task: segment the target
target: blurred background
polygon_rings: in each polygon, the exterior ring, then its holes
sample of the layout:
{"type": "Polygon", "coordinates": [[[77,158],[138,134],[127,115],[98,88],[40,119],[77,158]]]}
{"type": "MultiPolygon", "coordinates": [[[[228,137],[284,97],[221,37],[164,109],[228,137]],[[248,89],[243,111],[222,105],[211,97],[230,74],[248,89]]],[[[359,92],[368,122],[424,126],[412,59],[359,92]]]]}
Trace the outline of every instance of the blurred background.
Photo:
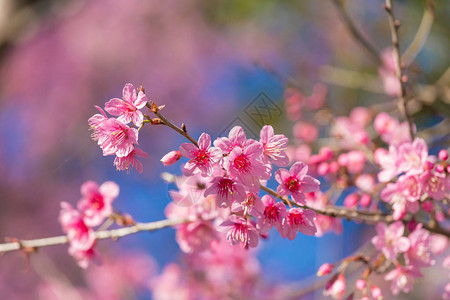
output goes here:
{"type": "MultiPolygon", "coordinates": [[[[285,89],[292,86],[305,95],[312,95],[314,84],[323,83],[327,86],[326,106],[333,115],[346,115],[354,106],[376,104],[382,109],[395,112],[395,105],[386,93],[378,76],[378,65],[352,36],[344,22],[336,1],[219,0],[155,1],[125,1],[103,0],[82,1],[28,0],[0,0],[0,237],[28,239],[63,234],[57,220],[60,200],[75,204],[80,198],[79,186],[86,180],[118,182],[121,194],[114,204],[119,211],[128,213],[141,223],[164,219],[164,208],[170,200],[168,195],[169,185],[160,178],[161,171],[180,174],[179,165],[164,169],[159,159],[168,152],[177,149],[183,139],[167,128],[146,126],[141,130],[139,142],[151,157],[143,160],[144,174],[117,172],[113,165],[113,157],[103,157],[100,149],[90,136],[87,119],[97,112],[93,105],[103,106],[110,98],[120,97],[124,83],[143,84],[149,97],[159,105],[165,104],[164,114],[176,123],[185,123],[193,137],[207,131],[214,138],[238,124],[257,134],[261,126],[244,111],[262,92],[279,111],[271,120],[276,132],[292,137],[292,125],[284,111],[285,89]]],[[[94,286],[88,276],[102,278],[112,266],[106,262],[105,271],[95,268],[85,273],[67,253],[67,246],[54,246],[39,250],[28,259],[23,253],[10,253],[0,257],[0,299],[78,299],[64,291],[65,298],[55,298],[49,287],[63,284],[79,289],[81,299],[87,299],[83,291],[104,290],[108,284],[94,286]]],[[[319,239],[302,236],[293,241],[283,240],[275,233],[258,248],[257,257],[261,266],[261,276],[270,283],[308,282],[322,263],[336,261],[356,250],[373,233],[372,229],[344,221],[344,234],[329,233],[319,239]]],[[[435,5],[435,19],[409,75],[419,96],[411,105],[419,129],[439,122],[450,114],[448,91],[426,89],[442,78],[450,63],[450,1],[437,1],[435,5]]],[[[149,278],[170,262],[179,260],[180,251],[171,228],[152,233],[144,233],[124,238],[117,242],[103,241],[97,246],[105,261],[122,261],[129,257],[142,273],[141,278],[149,278]]],[[[345,1],[345,9],[365,36],[379,52],[390,47],[391,43],[386,13],[381,7],[382,1],[353,1],[345,1]]],[[[405,50],[414,38],[424,16],[428,2],[418,1],[395,1],[397,17],[403,22],[400,31],[401,49],[405,50]]],[[[443,289],[427,280],[423,291],[437,300],[443,289]]],[[[144,288],[122,299],[151,299],[146,283],[138,282],[144,288]]],[[[308,299],[323,299],[320,289],[308,299]]],[[[448,135],[435,143],[448,143],[448,135]]],[[[117,299],[106,295],[96,299],[117,299]]],[[[424,299],[419,295],[406,299],[424,299]]],[[[116,282],[111,277],[104,282],[116,282]]],[[[128,268],[131,264],[116,268],[128,268]]]]}

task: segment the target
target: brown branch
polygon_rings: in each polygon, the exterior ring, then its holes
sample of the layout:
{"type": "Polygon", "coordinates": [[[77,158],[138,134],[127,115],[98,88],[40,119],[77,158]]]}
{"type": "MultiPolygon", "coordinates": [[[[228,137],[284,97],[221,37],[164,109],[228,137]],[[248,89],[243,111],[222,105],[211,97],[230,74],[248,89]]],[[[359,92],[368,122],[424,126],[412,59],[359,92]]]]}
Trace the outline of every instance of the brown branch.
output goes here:
{"type": "MultiPolygon", "coordinates": [[[[392,223],[395,221],[392,215],[383,213],[379,211],[374,212],[368,211],[364,211],[335,206],[336,207],[329,207],[321,209],[311,207],[304,205],[299,205],[289,200],[285,197],[281,197],[276,191],[262,185],[259,187],[264,191],[273,196],[281,199],[285,204],[290,203],[290,204],[304,209],[308,209],[312,210],[318,214],[332,217],[336,217],[365,223],[370,224],[381,222],[388,223],[392,223]]],[[[447,229],[443,228],[436,222],[431,222],[428,224],[416,220],[417,222],[422,223],[424,228],[431,232],[444,235],[450,239],[450,233],[447,229]]],[[[402,221],[408,222],[407,217],[402,221]]]]}
{"type": "Polygon", "coordinates": [[[186,138],[192,143],[196,146],[198,147],[198,143],[197,142],[192,136],[188,134],[186,129],[185,124],[182,124],[182,128],[181,128],[177,126],[167,119],[159,112],[161,110],[154,103],[150,104],[151,103],[147,103],[146,106],[161,120],[161,124],[165,125],[171,128],[186,138]]]}
{"type": "Polygon", "coordinates": [[[385,4],[384,7],[388,14],[389,25],[391,33],[391,37],[394,50],[394,58],[396,65],[396,75],[398,79],[401,88],[400,103],[399,108],[404,118],[408,123],[411,140],[413,140],[414,136],[413,125],[410,117],[408,113],[407,106],[406,91],[403,78],[402,69],[401,59],[399,47],[398,30],[400,26],[400,22],[394,18],[394,12],[392,2],[392,0],[385,0],[385,4]]]}
{"type": "Polygon", "coordinates": [[[347,27],[349,31],[357,42],[369,53],[371,58],[379,65],[383,65],[379,54],[375,47],[367,40],[357,28],[355,24],[345,8],[344,1],[342,0],[331,0],[337,9],[340,14],[342,19],[347,27]]]}
{"type": "MultiPolygon", "coordinates": [[[[186,219],[172,220],[169,219],[146,223],[137,223],[132,226],[109,230],[104,230],[95,232],[95,236],[97,240],[104,239],[111,239],[115,240],[122,237],[143,231],[152,231],[185,223],[191,221],[186,219]]],[[[0,253],[8,252],[23,249],[31,249],[35,250],[37,248],[48,246],[66,244],[70,241],[66,235],[60,236],[28,240],[20,240],[8,243],[0,244],[0,253]]]]}

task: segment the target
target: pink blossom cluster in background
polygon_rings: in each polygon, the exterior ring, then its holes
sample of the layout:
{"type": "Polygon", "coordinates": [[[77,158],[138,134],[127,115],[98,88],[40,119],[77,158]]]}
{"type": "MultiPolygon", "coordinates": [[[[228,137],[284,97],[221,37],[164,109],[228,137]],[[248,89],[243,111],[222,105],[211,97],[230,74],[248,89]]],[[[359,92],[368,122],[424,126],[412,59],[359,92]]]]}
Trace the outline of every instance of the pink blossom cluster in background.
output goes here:
{"type": "Polygon", "coordinates": [[[78,202],[76,210],[73,206],[66,202],[61,202],[61,209],[59,217],[59,221],[64,231],[67,235],[70,243],[69,250],[69,254],[73,256],[77,261],[80,267],[87,268],[89,261],[93,259],[96,252],[95,247],[95,236],[93,227],[101,225],[105,219],[109,217],[113,212],[112,203],[119,193],[119,187],[114,182],[108,181],[99,186],[94,181],[87,181],[81,187],[82,198],[78,202]]]}

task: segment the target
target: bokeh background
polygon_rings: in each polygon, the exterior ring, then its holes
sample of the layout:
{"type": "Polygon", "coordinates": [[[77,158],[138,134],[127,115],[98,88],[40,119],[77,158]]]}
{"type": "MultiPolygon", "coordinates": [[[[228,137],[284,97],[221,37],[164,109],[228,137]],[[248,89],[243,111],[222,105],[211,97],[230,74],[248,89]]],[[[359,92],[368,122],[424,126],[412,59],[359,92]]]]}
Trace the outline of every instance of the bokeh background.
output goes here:
{"type": "MultiPolygon", "coordinates": [[[[86,179],[101,182],[112,180],[119,184],[121,191],[114,207],[143,222],[163,219],[170,186],[161,179],[160,172],[180,173],[179,166],[164,168],[159,160],[165,153],[178,148],[183,139],[167,128],[147,126],[140,133],[140,145],[151,156],[144,160],[144,174],[116,172],[112,157],[103,157],[96,143],[91,140],[87,119],[96,112],[94,105],[102,106],[110,98],[119,97],[125,83],[142,84],[152,101],[166,105],[165,115],[178,123],[184,122],[194,137],[205,131],[216,137],[240,118],[255,132],[259,132],[258,125],[246,120],[242,110],[263,91],[282,110],[286,86],[295,85],[302,93],[311,94],[314,84],[321,82],[328,86],[327,106],[334,115],[346,115],[354,106],[376,104],[395,109],[392,99],[384,93],[376,65],[349,33],[332,1],[218,0],[157,1],[127,0],[60,1],[44,0],[0,0],[0,238],[35,238],[63,234],[57,220],[60,200],[75,204],[80,197],[79,187],[86,179]]],[[[361,246],[373,229],[345,222],[343,235],[328,234],[321,238],[300,237],[293,241],[283,240],[275,233],[257,249],[263,277],[272,283],[308,282],[322,263],[336,261],[361,246]]],[[[40,250],[27,259],[23,253],[11,253],[0,257],[0,299],[46,299],[45,288],[58,277],[74,287],[94,289],[88,278],[67,253],[67,246],[55,246],[40,250]]],[[[142,277],[157,273],[169,262],[179,260],[180,251],[171,228],[152,233],[143,233],[114,242],[102,241],[98,247],[106,261],[122,260],[125,255],[136,257],[148,254],[148,274],[144,272],[142,277]]],[[[425,44],[416,58],[414,80],[424,85],[436,82],[449,66],[450,1],[437,1],[433,26],[425,44]]],[[[391,44],[386,14],[381,7],[382,1],[355,1],[346,1],[347,9],[364,34],[380,52],[391,44]]],[[[398,18],[402,21],[400,36],[403,49],[412,40],[422,18],[426,1],[396,1],[398,18]]],[[[434,95],[417,104],[414,111],[420,127],[444,118],[449,115],[448,99],[434,95]]],[[[282,113],[271,122],[276,130],[292,137],[292,124],[282,113]]],[[[439,286],[426,280],[423,291],[438,299],[439,286]]],[[[144,289],[129,299],[151,299],[150,292],[144,289]]],[[[319,291],[309,299],[321,299],[323,294],[319,291]]],[[[409,299],[424,299],[418,294],[409,299]]]]}

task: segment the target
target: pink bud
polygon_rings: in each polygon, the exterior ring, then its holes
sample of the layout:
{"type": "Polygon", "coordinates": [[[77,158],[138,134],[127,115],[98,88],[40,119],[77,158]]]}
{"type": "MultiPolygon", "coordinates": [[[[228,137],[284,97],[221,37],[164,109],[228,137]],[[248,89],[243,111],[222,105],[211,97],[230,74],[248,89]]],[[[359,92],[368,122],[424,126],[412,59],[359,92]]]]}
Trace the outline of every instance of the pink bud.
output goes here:
{"type": "Polygon", "coordinates": [[[439,164],[437,165],[436,166],[436,171],[440,173],[443,173],[445,169],[443,165],[439,164]]]}
{"type": "Polygon", "coordinates": [[[317,169],[317,173],[320,175],[326,175],[324,174],[328,173],[329,169],[329,164],[325,162],[321,162],[323,163],[320,163],[317,169]]]}
{"type": "Polygon", "coordinates": [[[333,174],[337,172],[339,170],[339,166],[337,162],[335,161],[334,161],[330,163],[329,166],[329,172],[333,174]]]}
{"type": "Polygon", "coordinates": [[[381,300],[383,298],[381,289],[378,287],[374,285],[372,285],[371,290],[371,294],[374,299],[381,300]]]}
{"type": "Polygon", "coordinates": [[[355,284],[357,289],[359,290],[363,290],[366,286],[366,281],[363,279],[359,279],[355,282],[357,283],[355,284]]]}
{"type": "Polygon", "coordinates": [[[349,194],[344,200],[344,206],[350,208],[357,206],[359,198],[359,195],[355,193],[351,193],[353,194],[349,194]]]}
{"type": "Polygon", "coordinates": [[[182,156],[180,152],[178,151],[172,151],[168,153],[161,159],[161,162],[165,165],[163,166],[168,166],[172,165],[178,161],[182,156]]]}
{"type": "Polygon", "coordinates": [[[448,159],[448,154],[446,150],[445,149],[441,149],[438,155],[438,156],[440,160],[445,161],[448,159]]]}
{"type": "Polygon", "coordinates": [[[317,276],[322,277],[320,276],[324,276],[332,272],[332,271],[334,267],[333,265],[328,263],[324,263],[323,265],[319,267],[319,269],[317,273],[317,276]]]}
{"type": "Polygon", "coordinates": [[[338,277],[332,284],[329,288],[326,289],[326,295],[332,296],[333,298],[338,299],[342,299],[344,295],[346,287],[346,281],[344,276],[341,272],[338,277]]]}
{"type": "Polygon", "coordinates": [[[434,167],[434,163],[430,161],[426,161],[425,164],[425,169],[430,170],[432,170],[434,167]]]}
{"type": "Polygon", "coordinates": [[[338,164],[341,166],[346,166],[348,163],[348,158],[346,153],[341,154],[338,158],[338,164]]]}

